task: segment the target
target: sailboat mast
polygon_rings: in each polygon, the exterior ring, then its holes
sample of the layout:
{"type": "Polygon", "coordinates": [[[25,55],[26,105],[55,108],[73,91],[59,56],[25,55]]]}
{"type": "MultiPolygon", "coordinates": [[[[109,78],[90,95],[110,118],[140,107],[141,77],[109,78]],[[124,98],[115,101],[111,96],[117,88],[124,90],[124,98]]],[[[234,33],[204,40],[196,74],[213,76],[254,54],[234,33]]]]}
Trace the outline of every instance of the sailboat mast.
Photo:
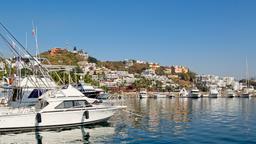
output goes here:
{"type": "Polygon", "coordinates": [[[36,26],[35,30],[36,34],[35,35],[36,49],[37,53],[37,58],[39,58],[39,51],[38,40],[37,31],[38,33],[37,28],[36,26]]]}
{"type": "Polygon", "coordinates": [[[249,86],[249,74],[248,61],[246,56],[246,82],[248,88],[249,86]]]}

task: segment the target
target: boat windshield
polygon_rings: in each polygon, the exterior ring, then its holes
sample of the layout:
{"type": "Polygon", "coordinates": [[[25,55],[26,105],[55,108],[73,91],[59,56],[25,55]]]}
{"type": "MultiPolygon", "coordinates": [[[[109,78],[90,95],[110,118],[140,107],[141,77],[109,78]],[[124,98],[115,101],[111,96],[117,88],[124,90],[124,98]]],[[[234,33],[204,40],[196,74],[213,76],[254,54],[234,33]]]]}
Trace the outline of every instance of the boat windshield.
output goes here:
{"type": "Polygon", "coordinates": [[[81,108],[88,107],[92,107],[92,105],[85,100],[66,100],[68,101],[63,101],[62,103],[55,107],[55,109],[60,109],[75,108],[81,108]]]}
{"type": "Polygon", "coordinates": [[[38,99],[38,102],[35,106],[36,109],[39,110],[40,110],[46,107],[49,103],[47,101],[40,99],[38,99]]]}

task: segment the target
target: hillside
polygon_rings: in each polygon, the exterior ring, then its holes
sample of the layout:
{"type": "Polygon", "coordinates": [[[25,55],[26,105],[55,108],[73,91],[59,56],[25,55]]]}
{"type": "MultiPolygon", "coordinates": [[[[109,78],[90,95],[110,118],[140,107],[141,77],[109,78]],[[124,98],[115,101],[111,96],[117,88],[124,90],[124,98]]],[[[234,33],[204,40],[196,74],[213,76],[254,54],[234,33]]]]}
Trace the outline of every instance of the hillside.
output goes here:
{"type": "Polygon", "coordinates": [[[149,65],[147,64],[143,64],[135,63],[131,66],[127,66],[125,62],[123,61],[103,61],[105,62],[100,62],[96,63],[100,66],[103,66],[109,69],[114,70],[123,71],[127,71],[132,74],[139,73],[139,74],[143,71],[149,68],[149,65]]]}
{"type": "Polygon", "coordinates": [[[80,61],[86,61],[96,63],[99,61],[95,58],[90,56],[87,58],[82,55],[78,53],[74,53],[66,50],[65,49],[61,49],[56,52],[53,53],[52,51],[44,52],[40,54],[40,57],[43,58],[47,58],[50,62],[51,64],[56,65],[78,65],[76,64],[80,61]]]}
{"type": "Polygon", "coordinates": [[[51,64],[56,65],[78,65],[78,62],[83,61],[87,61],[90,63],[98,63],[96,64],[100,67],[105,67],[112,70],[123,71],[128,71],[128,72],[133,74],[136,73],[140,73],[145,70],[149,68],[149,65],[147,64],[143,64],[135,63],[131,66],[127,67],[125,61],[100,61],[95,58],[84,53],[82,53],[76,52],[76,53],[69,51],[65,49],[59,48],[54,48],[46,52],[41,53],[39,57],[48,59],[51,64]]]}

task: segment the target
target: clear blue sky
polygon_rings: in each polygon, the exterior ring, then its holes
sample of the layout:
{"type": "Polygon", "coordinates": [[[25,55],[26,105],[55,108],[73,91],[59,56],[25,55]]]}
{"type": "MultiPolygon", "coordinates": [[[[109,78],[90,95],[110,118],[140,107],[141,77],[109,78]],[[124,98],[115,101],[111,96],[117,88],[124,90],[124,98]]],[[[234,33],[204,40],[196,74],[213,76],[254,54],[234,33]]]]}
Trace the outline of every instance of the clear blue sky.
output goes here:
{"type": "Polygon", "coordinates": [[[31,32],[31,21],[34,20],[38,28],[40,51],[47,50],[52,47],[65,47],[67,42],[70,49],[74,46],[85,49],[89,54],[101,60],[110,60],[139,59],[157,62],[163,65],[184,65],[199,73],[208,73],[222,75],[233,75],[239,77],[245,75],[245,57],[248,57],[250,73],[254,77],[256,73],[256,1],[254,0],[1,0],[0,11],[0,19],[24,44],[26,31],[29,35],[29,42],[30,50],[34,48],[31,32]]]}

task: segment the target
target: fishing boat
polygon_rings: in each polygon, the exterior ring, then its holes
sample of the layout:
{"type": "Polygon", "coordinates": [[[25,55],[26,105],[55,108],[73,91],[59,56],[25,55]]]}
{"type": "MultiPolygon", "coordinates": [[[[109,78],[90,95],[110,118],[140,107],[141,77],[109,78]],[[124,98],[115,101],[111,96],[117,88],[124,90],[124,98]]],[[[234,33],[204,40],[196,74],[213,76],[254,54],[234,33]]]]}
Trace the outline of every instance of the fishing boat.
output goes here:
{"type": "Polygon", "coordinates": [[[231,89],[227,89],[226,91],[225,89],[224,96],[224,97],[228,98],[232,98],[236,96],[235,92],[231,89]]]}
{"type": "Polygon", "coordinates": [[[82,93],[72,86],[70,84],[67,88],[58,90],[50,90],[40,96],[38,102],[34,107],[30,107],[19,109],[20,108],[12,109],[10,108],[5,111],[1,111],[0,116],[0,132],[15,131],[22,130],[41,130],[49,128],[54,128],[74,126],[84,125],[97,123],[107,121],[117,110],[125,108],[124,106],[108,106],[101,103],[100,104],[98,100],[85,97],[82,93]]]}
{"type": "Polygon", "coordinates": [[[11,94],[9,100],[9,105],[12,107],[17,107],[33,105],[37,103],[38,99],[41,95],[47,91],[58,87],[57,86],[51,79],[33,75],[31,75],[23,78],[16,78],[13,83],[12,86],[11,94]]]}

